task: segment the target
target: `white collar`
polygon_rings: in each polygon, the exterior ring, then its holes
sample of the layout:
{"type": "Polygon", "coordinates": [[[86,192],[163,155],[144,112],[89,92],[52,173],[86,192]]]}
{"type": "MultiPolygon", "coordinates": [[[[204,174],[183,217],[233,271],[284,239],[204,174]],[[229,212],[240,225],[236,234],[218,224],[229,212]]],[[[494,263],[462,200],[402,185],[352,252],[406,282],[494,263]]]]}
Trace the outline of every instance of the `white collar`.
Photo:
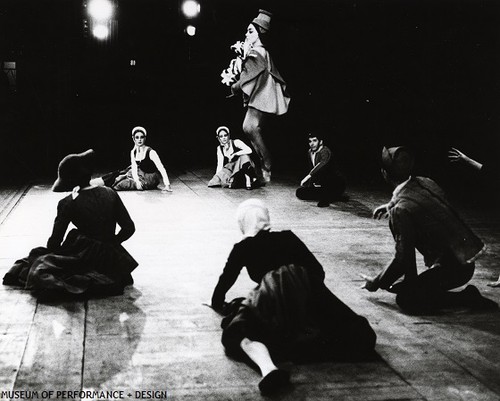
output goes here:
{"type": "Polygon", "coordinates": [[[408,179],[401,183],[397,186],[396,187],[393,192],[393,196],[396,196],[406,185],[411,179],[412,178],[411,175],[408,179]]]}

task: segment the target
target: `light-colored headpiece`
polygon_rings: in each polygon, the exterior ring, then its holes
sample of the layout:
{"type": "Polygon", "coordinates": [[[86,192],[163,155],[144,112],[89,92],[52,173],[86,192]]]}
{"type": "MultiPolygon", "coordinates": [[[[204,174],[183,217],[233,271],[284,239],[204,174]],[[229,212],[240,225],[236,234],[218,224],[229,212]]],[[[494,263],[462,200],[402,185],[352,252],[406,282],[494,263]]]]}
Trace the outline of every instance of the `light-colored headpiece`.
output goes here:
{"type": "Polygon", "coordinates": [[[219,133],[222,131],[226,131],[228,135],[230,135],[230,131],[228,127],[224,126],[219,126],[221,127],[218,127],[216,131],[216,135],[219,136],[219,133]]]}
{"type": "Polygon", "coordinates": [[[145,128],[141,126],[137,126],[132,129],[132,136],[134,136],[136,132],[141,132],[145,135],[143,136],[147,136],[147,132],[145,128]]]}
{"type": "Polygon", "coordinates": [[[241,231],[244,237],[253,237],[261,231],[266,230],[267,231],[271,229],[269,211],[262,201],[255,199],[247,199],[238,206],[237,213],[237,220],[241,231]]]}

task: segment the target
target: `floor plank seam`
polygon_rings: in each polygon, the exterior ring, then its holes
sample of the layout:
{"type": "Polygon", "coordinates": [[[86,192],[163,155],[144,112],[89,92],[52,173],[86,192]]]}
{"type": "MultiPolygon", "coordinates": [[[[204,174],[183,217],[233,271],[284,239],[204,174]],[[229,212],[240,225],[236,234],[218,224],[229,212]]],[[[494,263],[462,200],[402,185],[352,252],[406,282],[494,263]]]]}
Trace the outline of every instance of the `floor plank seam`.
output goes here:
{"type": "Polygon", "coordinates": [[[30,323],[30,327],[28,331],[28,335],[26,336],[26,340],[24,346],[24,347],[15,376],[13,381],[12,390],[16,389],[16,384],[18,379],[26,352],[31,334],[34,326],[35,317],[38,310],[38,303],[37,301],[35,309],[33,313],[32,319],[30,323]]]}
{"type": "Polygon", "coordinates": [[[87,328],[88,306],[88,301],[84,301],[84,319],[83,336],[82,353],[81,372],[80,387],[80,391],[83,391],[84,387],[85,362],[86,348],[87,332],[87,328]]]}
{"type": "Polygon", "coordinates": [[[33,184],[29,184],[25,185],[23,189],[18,190],[14,196],[13,195],[12,199],[7,202],[7,210],[4,210],[0,211],[0,226],[6,221],[9,216],[16,208],[20,203],[23,198],[24,198],[31,188],[33,184]],[[13,202],[11,201],[16,198],[17,195],[17,198],[12,206],[9,205],[13,202]]]}
{"type": "Polygon", "coordinates": [[[390,370],[398,377],[408,386],[412,389],[424,400],[429,400],[410,382],[397,370],[383,357],[381,355],[382,360],[386,363],[390,370]]]}

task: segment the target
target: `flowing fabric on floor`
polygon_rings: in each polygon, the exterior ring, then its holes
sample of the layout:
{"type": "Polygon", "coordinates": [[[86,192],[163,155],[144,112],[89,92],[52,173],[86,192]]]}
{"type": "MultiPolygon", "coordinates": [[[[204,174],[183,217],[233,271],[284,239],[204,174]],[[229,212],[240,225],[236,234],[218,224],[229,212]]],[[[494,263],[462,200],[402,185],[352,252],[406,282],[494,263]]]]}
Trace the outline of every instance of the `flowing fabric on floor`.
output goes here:
{"type": "Polygon", "coordinates": [[[310,276],[303,267],[290,264],[269,272],[263,278],[260,284],[245,298],[241,298],[230,304],[232,312],[222,320],[223,333],[222,341],[228,352],[236,355],[241,354],[239,344],[244,337],[265,343],[274,355],[299,361],[322,360],[354,360],[374,357],[373,349],[375,344],[376,336],[366,319],[356,314],[327,289],[322,282],[310,276]]]}
{"type": "Polygon", "coordinates": [[[4,284],[21,286],[36,293],[46,290],[55,290],[73,294],[92,293],[92,295],[107,295],[112,291],[123,287],[130,279],[130,274],[138,264],[130,254],[120,245],[107,243],[87,237],[75,229],[69,232],[63,244],[57,251],[51,252],[46,248],[42,247],[34,248],[27,257],[17,260],[4,278],[4,284]]]}

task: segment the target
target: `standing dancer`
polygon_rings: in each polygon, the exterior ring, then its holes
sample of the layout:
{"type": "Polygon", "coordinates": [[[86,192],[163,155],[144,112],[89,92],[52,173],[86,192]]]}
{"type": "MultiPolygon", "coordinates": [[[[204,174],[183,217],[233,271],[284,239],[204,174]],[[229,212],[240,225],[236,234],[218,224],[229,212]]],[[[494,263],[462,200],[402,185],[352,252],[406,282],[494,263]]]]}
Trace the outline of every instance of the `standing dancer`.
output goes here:
{"type": "Polygon", "coordinates": [[[266,183],[271,181],[271,156],[262,136],[262,132],[269,114],[280,115],[287,113],[290,98],[286,91],[286,84],[274,64],[269,53],[265,47],[272,14],[264,10],[259,10],[259,14],[248,26],[244,43],[239,43],[242,50],[241,72],[237,81],[233,83],[231,78],[227,83],[231,85],[232,94],[242,93],[244,104],[247,109],[243,124],[243,130],[249,138],[260,160],[263,178],[266,183]]]}

